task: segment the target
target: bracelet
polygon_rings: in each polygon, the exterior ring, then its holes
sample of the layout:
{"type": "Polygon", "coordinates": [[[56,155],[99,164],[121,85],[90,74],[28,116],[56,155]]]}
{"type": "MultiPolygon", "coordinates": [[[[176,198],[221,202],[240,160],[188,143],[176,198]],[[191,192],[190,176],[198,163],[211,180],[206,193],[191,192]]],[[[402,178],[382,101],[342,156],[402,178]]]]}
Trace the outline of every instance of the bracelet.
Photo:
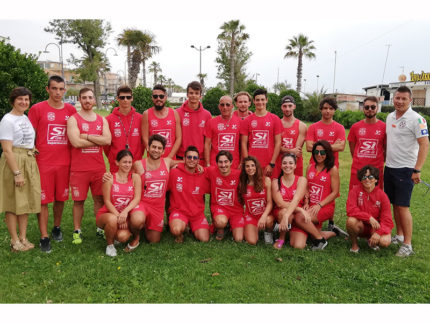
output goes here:
{"type": "Polygon", "coordinates": [[[18,171],[13,172],[14,176],[15,177],[21,174],[21,173],[18,169],[18,171]]]}
{"type": "Polygon", "coordinates": [[[319,202],[318,204],[320,207],[321,209],[322,207],[322,206],[319,202]]]}

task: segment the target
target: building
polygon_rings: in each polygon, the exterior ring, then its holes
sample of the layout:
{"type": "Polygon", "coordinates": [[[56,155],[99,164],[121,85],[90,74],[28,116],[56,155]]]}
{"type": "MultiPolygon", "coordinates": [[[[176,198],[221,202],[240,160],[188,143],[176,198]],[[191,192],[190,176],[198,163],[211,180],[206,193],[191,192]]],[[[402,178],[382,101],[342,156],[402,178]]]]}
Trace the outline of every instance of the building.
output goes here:
{"type": "MultiPolygon", "coordinates": [[[[340,111],[357,111],[361,109],[362,109],[364,100],[367,96],[368,95],[360,94],[356,94],[336,93],[332,93],[330,94],[326,94],[326,96],[328,96],[335,97],[340,111]]],[[[378,111],[380,111],[380,107],[381,105],[379,103],[378,107],[378,111]]]]}

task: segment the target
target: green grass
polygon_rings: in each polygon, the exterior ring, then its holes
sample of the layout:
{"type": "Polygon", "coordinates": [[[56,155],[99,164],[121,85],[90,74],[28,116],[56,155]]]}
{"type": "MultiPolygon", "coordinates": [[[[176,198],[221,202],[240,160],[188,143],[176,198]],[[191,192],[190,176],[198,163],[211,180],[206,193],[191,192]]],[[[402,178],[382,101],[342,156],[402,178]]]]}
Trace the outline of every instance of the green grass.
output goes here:
{"type": "MultiPolygon", "coordinates": [[[[64,242],[54,243],[52,254],[42,254],[38,248],[26,253],[13,254],[9,250],[9,237],[5,224],[0,226],[0,269],[2,276],[0,283],[0,303],[7,303],[430,303],[430,252],[430,230],[428,218],[430,193],[426,194],[426,187],[420,183],[414,190],[411,207],[414,219],[414,230],[413,243],[416,254],[404,260],[394,256],[398,247],[394,245],[385,250],[374,252],[367,248],[365,240],[360,241],[361,252],[357,255],[349,253],[350,243],[340,238],[332,238],[324,251],[296,250],[286,247],[279,251],[261,242],[256,246],[233,242],[230,236],[223,242],[213,241],[206,244],[196,242],[189,234],[182,245],[175,244],[169,232],[164,232],[161,243],[152,246],[145,242],[133,253],[125,255],[119,247],[119,255],[115,259],[105,256],[105,241],[95,236],[95,225],[91,199],[86,202],[83,226],[84,240],[81,246],[72,245],[72,202],[67,202],[63,218],[64,242]]],[[[348,148],[340,155],[341,197],[337,199],[335,222],[345,228],[345,209],[351,160],[348,148]]],[[[39,238],[36,216],[30,215],[28,239],[35,243],[39,238]]],[[[430,169],[427,163],[422,172],[422,179],[430,183],[430,169]]],[[[305,166],[310,155],[305,153],[305,166]]],[[[51,217],[49,227],[53,225],[51,217]]]]}

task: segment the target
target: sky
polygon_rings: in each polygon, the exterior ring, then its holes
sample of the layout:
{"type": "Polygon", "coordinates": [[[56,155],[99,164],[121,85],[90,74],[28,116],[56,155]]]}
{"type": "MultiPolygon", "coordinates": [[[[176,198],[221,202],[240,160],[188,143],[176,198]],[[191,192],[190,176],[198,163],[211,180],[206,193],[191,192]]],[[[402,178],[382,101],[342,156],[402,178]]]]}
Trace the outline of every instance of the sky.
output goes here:
{"type": "MultiPolygon", "coordinates": [[[[297,59],[283,59],[290,39],[301,32],[314,41],[316,60],[304,59],[302,92],[310,92],[323,88],[329,92],[364,94],[363,87],[397,81],[400,74],[404,73],[409,81],[410,71],[417,73],[430,72],[430,61],[428,57],[430,46],[430,20],[426,17],[430,5],[421,0],[399,1],[337,1],[290,1],[286,0],[244,1],[223,0],[213,1],[145,1],[129,0],[125,2],[112,1],[92,2],[80,0],[64,3],[43,0],[35,2],[28,1],[2,4],[0,15],[0,36],[11,38],[9,42],[23,52],[36,54],[45,49],[46,43],[55,42],[54,35],[43,31],[51,19],[72,18],[93,18],[104,19],[110,22],[113,30],[109,41],[107,55],[111,64],[111,71],[122,75],[125,69],[126,49],[117,46],[116,38],[126,27],[150,31],[156,36],[157,43],[161,48],[161,52],[150,60],[160,63],[163,75],[184,87],[192,80],[196,80],[199,72],[199,52],[189,46],[212,47],[202,52],[202,73],[207,73],[206,86],[216,86],[218,82],[216,61],[217,36],[223,23],[233,19],[239,19],[250,37],[246,45],[253,54],[247,65],[248,78],[257,79],[257,83],[271,89],[274,83],[287,81],[294,89],[296,85],[297,59]]],[[[58,61],[58,49],[50,44],[48,54],[42,53],[39,59],[58,61]]],[[[71,53],[80,57],[81,53],[74,45],[64,45],[64,59],[69,58],[71,53]]],[[[152,79],[152,74],[147,76],[148,81],[152,79]]]]}

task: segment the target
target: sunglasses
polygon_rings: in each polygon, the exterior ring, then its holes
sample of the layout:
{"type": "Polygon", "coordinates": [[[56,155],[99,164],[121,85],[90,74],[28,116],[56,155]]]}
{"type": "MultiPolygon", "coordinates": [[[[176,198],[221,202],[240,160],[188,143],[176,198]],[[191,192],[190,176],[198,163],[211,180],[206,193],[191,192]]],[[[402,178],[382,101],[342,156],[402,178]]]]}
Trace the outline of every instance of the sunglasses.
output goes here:
{"type": "Polygon", "coordinates": [[[157,98],[164,99],[165,97],[165,95],[161,94],[160,95],[154,94],[152,95],[153,99],[159,99],[157,98]]]}
{"type": "Polygon", "coordinates": [[[375,176],[371,175],[366,176],[365,174],[361,179],[363,181],[367,179],[371,180],[375,179],[375,176]]]}
{"type": "Polygon", "coordinates": [[[368,109],[374,110],[378,107],[375,105],[365,105],[364,108],[366,110],[370,110],[368,109]]]}
{"type": "Polygon", "coordinates": [[[200,158],[198,156],[194,156],[188,155],[185,157],[189,160],[193,160],[191,159],[195,160],[198,160],[200,158]]]}
{"type": "Polygon", "coordinates": [[[232,105],[229,103],[220,103],[219,105],[222,107],[227,106],[225,107],[229,107],[232,105]]]}
{"type": "Polygon", "coordinates": [[[132,96],[130,95],[126,95],[128,96],[119,96],[118,98],[121,100],[126,100],[124,99],[131,100],[132,98],[132,96]]]}
{"type": "Polygon", "coordinates": [[[324,150],[314,150],[313,153],[314,155],[318,155],[318,154],[322,156],[325,156],[326,155],[326,151],[324,150]]]}

